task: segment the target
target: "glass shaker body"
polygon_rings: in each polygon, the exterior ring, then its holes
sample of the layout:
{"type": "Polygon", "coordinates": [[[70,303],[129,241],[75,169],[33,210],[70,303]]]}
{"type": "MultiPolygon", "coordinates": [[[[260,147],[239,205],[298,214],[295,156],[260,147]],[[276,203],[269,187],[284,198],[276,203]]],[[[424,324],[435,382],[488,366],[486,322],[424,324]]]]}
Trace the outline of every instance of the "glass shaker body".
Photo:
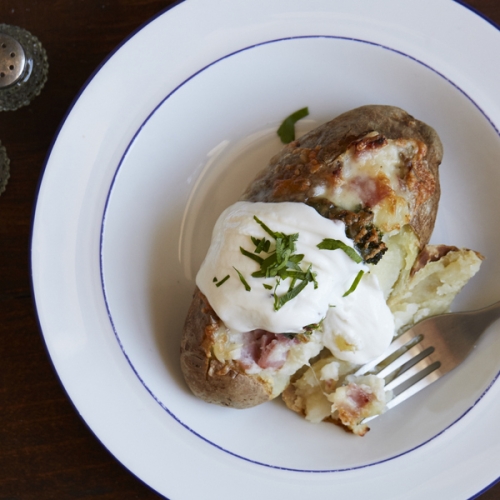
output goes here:
{"type": "Polygon", "coordinates": [[[4,24],[0,24],[0,111],[15,110],[30,103],[32,99],[39,94],[46,82],[48,73],[48,61],[46,52],[39,40],[29,32],[19,27],[4,24]]]}
{"type": "Polygon", "coordinates": [[[5,190],[9,177],[9,166],[10,162],[5,149],[0,141],[0,194],[5,190]]]}

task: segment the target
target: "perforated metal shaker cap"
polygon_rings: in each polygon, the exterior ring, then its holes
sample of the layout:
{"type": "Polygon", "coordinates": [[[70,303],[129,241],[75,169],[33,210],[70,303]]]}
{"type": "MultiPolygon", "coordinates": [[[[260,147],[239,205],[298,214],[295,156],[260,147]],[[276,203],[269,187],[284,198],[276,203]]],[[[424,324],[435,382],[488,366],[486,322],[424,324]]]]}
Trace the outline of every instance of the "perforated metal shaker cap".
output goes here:
{"type": "Polygon", "coordinates": [[[0,33],[0,88],[7,87],[19,80],[24,70],[26,64],[26,60],[24,50],[17,40],[10,36],[4,33],[0,33]]]}
{"type": "Polygon", "coordinates": [[[48,69],[47,55],[39,40],[29,32],[19,27],[4,24],[0,24],[0,111],[15,110],[30,103],[33,98],[39,94],[47,79],[48,69]]]}

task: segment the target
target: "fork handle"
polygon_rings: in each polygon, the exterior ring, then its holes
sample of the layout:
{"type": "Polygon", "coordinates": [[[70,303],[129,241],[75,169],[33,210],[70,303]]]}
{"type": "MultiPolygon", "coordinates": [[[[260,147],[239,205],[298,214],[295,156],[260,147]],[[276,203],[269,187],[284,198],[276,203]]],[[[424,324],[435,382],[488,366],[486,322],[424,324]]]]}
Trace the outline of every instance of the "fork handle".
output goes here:
{"type": "Polygon", "coordinates": [[[500,300],[484,308],[477,310],[469,312],[462,313],[462,314],[475,317],[475,323],[478,323],[478,328],[485,330],[491,323],[500,318],[500,300]]]}

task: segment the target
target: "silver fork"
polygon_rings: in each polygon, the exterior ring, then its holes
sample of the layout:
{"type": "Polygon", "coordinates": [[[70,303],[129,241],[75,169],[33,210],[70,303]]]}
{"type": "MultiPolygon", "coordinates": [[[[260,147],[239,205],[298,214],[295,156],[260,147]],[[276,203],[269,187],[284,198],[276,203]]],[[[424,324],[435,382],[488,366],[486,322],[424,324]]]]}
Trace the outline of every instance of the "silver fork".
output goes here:
{"type": "MultiPolygon", "coordinates": [[[[418,323],[393,341],[388,350],[382,355],[358,369],[354,375],[374,374],[385,379],[385,389],[393,391],[393,396],[387,405],[388,409],[392,408],[429,385],[459,365],[475,347],[481,335],[492,322],[500,317],[500,301],[487,307],[474,311],[444,314],[428,318],[418,323]]],[[[363,422],[376,418],[370,417],[363,422]]]]}

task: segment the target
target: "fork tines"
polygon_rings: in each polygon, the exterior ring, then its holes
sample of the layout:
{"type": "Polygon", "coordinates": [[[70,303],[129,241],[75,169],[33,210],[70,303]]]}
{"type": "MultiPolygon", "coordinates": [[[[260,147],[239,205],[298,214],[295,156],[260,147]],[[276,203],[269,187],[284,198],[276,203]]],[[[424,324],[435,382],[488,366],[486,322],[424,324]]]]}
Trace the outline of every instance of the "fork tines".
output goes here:
{"type": "Polygon", "coordinates": [[[442,376],[439,371],[441,364],[433,355],[435,348],[424,342],[425,334],[417,334],[411,329],[393,341],[389,349],[382,355],[371,362],[363,366],[355,372],[354,376],[373,374],[385,380],[385,391],[392,391],[392,398],[387,405],[388,410],[416,393],[442,376]]]}

